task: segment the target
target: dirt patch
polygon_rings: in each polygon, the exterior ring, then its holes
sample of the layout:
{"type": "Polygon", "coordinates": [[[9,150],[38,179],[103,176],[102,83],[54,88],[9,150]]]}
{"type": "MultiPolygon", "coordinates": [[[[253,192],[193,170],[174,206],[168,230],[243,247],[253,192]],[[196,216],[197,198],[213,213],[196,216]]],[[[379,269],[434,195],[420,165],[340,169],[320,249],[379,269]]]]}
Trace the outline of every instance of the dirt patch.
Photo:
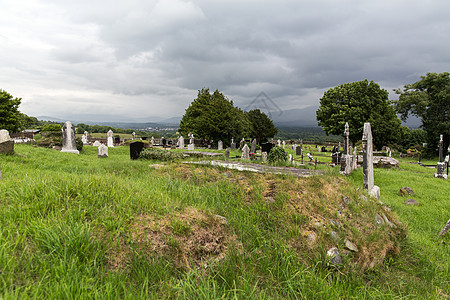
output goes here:
{"type": "Polygon", "coordinates": [[[182,213],[176,212],[161,216],[157,216],[148,214],[144,215],[139,215],[130,226],[130,232],[128,244],[132,246],[131,248],[124,242],[111,251],[108,256],[109,265],[114,270],[124,269],[128,264],[129,251],[132,247],[141,254],[149,258],[162,255],[174,261],[175,266],[186,268],[200,267],[205,268],[209,265],[219,261],[225,258],[227,251],[232,247],[240,247],[238,242],[235,236],[232,232],[224,217],[211,215],[194,208],[188,207],[182,213]]]}

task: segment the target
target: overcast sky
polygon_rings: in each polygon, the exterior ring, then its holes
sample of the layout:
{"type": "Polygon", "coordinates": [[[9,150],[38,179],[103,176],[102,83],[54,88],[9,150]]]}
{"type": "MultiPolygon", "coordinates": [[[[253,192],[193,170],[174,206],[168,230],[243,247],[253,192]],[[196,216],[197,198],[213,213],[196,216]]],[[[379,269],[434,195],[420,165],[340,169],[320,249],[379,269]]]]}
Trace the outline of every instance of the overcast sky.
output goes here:
{"type": "Polygon", "coordinates": [[[446,0],[281,0],[273,1],[239,0],[157,0],[0,0],[1,7],[0,28],[0,88],[23,100],[19,110],[31,116],[51,116],[63,119],[97,118],[101,121],[153,120],[182,115],[202,87],[219,90],[243,110],[263,91],[279,109],[288,110],[318,105],[320,98],[327,89],[343,83],[366,79],[375,81],[394,98],[393,89],[418,80],[428,72],[450,71],[450,1],[446,0]]]}

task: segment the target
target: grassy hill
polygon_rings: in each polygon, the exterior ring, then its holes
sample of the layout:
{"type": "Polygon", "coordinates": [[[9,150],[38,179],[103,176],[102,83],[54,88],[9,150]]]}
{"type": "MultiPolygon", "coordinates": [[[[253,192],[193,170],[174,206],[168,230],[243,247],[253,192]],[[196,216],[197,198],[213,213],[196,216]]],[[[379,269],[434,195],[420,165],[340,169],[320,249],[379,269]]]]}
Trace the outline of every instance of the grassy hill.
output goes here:
{"type": "Polygon", "coordinates": [[[201,299],[232,298],[377,299],[407,298],[416,299],[447,299],[450,295],[450,234],[439,238],[438,233],[449,217],[450,193],[449,182],[433,178],[433,171],[404,161],[398,169],[375,169],[375,182],[381,189],[383,205],[362,192],[362,171],[357,169],[349,178],[339,175],[336,169],[320,166],[330,174],[306,178],[235,171],[207,166],[142,160],[130,161],[128,147],[109,148],[109,158],[97,159],[97,149],[86,145],[79,155],[25,145],[15,145],[15,155],[0,155],[0,166],[3,177],[0,183],[0,298],[90,298],[178,298],[201,299]],[[403,186],[411,187],[420,206],[406,206],[398,191],[403,186]],[[333,247],[339,248],[344,264],[335,266],[326,252],[333,247]],[[393,226],[386,221],[377,222],[377,215],[389,219],[393,226]]]}

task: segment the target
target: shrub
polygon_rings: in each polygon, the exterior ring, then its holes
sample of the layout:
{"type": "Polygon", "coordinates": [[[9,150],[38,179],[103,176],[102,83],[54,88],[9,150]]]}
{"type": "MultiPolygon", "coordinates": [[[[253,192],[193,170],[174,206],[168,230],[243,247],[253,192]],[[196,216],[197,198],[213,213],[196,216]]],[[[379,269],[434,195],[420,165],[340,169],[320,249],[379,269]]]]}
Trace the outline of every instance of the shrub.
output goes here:
{"type": "Polygon", "coordinates": [[[165,161],[172,161],[176,160],[183,159],[183,154],[166,150],[155,148],[148,148],[146,149],[145,149],[141,152],[140,157],[142,159],[151,159],[165,161]]]}
{"type": "Polygon", "coordinates": [[[57,124],[45,124],[41,130],[43,132],[56,132],[61,131],[62,128],[61,125],[57,124]]]}
{"type": "Polygon", "coordinates": [[[82,151],[83,147],[83,143],[81,139],[82,138],[77,137],[76,140],[76,149],[80,152],[82,151]]]}
{"type": "Polygon", "coordinates": [[[283,148],[276,146],[271,149],[267,157],[268,161],[272,164],[277,163],[284,163],[287,161],[288,157],[283,148]]]}
{"type": "Polygon", "coordinates": [[[54,131],[49,131],[45,132],[41,132],[41,133],[42,134],[34,136],[36,141],[38,146],[51,148],[54,146],[62,146],[62,132],[60,131],[52,132],[54,131]]]}

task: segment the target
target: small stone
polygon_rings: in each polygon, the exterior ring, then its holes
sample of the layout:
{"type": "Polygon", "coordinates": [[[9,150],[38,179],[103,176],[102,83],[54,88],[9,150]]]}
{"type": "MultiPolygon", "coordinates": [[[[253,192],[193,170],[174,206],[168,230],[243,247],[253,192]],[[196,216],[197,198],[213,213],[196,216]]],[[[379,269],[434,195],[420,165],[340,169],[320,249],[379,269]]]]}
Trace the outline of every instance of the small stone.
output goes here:
{"type": "Polygon", "coordinates": [[[414,198],[413,200],[412,198],[407,200],[403,203],[406,205],[420,205],[419,202],[417,202],[414,198]]]}
{"type": "Polygon", "coordinates": [[[383,218],[378,214],[376,214],[375,219],[376,224],[377,226],[381,226],[384,222],[383,218]]]}
{"type": "Polygon", "coordinates": [[[352,200],[349,198],[345,196],[343,196],[343,201],[345,204],[349,204],[352,200]]]}
{"type": "Polygon", "coordinates": [[[330,264],[333,265],[339,265],[343,263],[343,261],[339,251],[336,247],[332,247],[334,248],[330,248],[327,252],[327,257],[330,257],[331,259],[330,264]]]}
{"type": "Polygon", "coordinates": [[[341,226],[342,225],[338,222],[331,219],[329,220],[333,227],[334,226],[340,228],[341,226]]]}
{"type": "Polygon", "coordinates": [[[392,223],[383,212],[382,216],[385,222],[392,228],[396,227],[395,224],[392,223]]]}
{"type": "Polygon", "coordinates": [[[358,252],[358,247],[352,242],[348,239],[346,238],[344,242],[345,243],[344,247],[349,250],[354,252],[358,252]]]}
{"type": "Polygon", "coordinates": [[[330,233],[329,233],[332,239],[336,242],[339,240],[339,236],[336,231],[330,231],[330,233]]]}
{"type": "Polygon", "coordinates": [[[304,236],[307,238],[308,242],[313,243],[317,240],[317,234],[315,232],[311,231],[306,231],[308,232],[305,232],[304,236]]]}
{"type": "Polygon", "coordinates": [[[414,190],[413,192],[412,188],[405,186],[406,187],[402,187],[399,191],[399,195],[403,197],[403,196],[410,195],[414,195],[414,190]]]}
{"type": "Polygon", "coordinates": [[[228,225],[229,224],[226,218],[222,216],[218,215],[215,215],[216,219],[217,219],[219,220],[221,224],[226,225],[228,225]]]}

